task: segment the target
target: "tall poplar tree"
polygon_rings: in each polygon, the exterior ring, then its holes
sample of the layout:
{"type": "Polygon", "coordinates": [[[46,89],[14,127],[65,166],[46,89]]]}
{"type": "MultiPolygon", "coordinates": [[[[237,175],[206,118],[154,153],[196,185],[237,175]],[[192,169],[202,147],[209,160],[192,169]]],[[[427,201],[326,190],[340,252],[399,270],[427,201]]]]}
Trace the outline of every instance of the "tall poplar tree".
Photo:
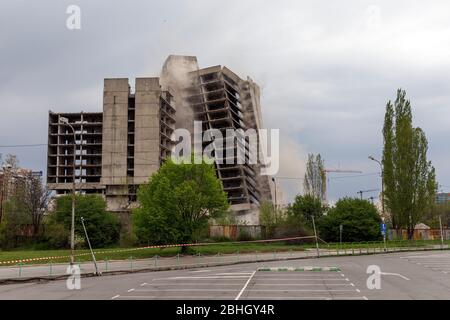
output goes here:
{"type": "Polygon", "coordinates": [[[431,209],[434,203],[437,187],[435,169],[427,159],[428,144],[425,134],[422,129],[413,127],[410,101],[406,99],[406,91],[399,89],[394,104],[389,101],[386,107],[386,111],[383,131],[384,145],[382,162],[383,166],[384,196],[385,206],[390,214],[394,229],[398,230],[404,228],[408,229],[408,238],[413,239],[414,227],[420,220],[426,211],[431,209]]]}
{"type": "Polygon", "coordinates": [[[309,153],[306,167],[306,171],[304,181],[304,194],[309,195],[324,202],[326,195],[326,177],[324,165],[324,161],[322,159],[320,154],[315,155],[309,153]]]}

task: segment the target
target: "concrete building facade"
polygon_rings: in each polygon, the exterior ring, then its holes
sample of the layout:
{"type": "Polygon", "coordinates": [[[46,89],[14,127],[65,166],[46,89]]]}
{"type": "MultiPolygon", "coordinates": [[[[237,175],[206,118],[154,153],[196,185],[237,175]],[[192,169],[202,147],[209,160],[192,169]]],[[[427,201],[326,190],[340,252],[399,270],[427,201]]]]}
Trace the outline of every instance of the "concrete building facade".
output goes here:
{"type": "MultiPolygon", "coordinates": [[[[259,87],[250,78],[242,79],[226,67],[218,66],[200,69],[195,56],[169,56],[163,66],[160,78],[136,78],[134,94],[131,90],[128,79],[104,79],[103,113],[49,113],[49,146],[47,182],[49,186],[60,194],[71,192],[72,172],[73,138],[68,127],[60,123],[59,118],[65,116],[76,129],[76,181],[81,192],[88,193],[94,192],[103,194],[107,201],[109,210],[120,213],[126,213],[136,205],[136,192],[140,184],[146,183],[151,175],[157,171],[163,161],[169,157],[174,143],[170,138],[176,128],[187,129],[193,136],[194,130],[194,120],[202,122],[202,130],[217,129],[224,133],[230,129],[262,129],[262,124],[259,87]]],[[[244,221],[249,224],[258,224],[258,207],[264,201],[272,201],[273,188],[269,177],[260,174],[261,165],[245,163],[220,164],[217,160],[215,164],[217,176],[221,181],[230,203],[238,221],[244,221]]],[[[233,148],[249,148],[238,144],[233,148]]]]}

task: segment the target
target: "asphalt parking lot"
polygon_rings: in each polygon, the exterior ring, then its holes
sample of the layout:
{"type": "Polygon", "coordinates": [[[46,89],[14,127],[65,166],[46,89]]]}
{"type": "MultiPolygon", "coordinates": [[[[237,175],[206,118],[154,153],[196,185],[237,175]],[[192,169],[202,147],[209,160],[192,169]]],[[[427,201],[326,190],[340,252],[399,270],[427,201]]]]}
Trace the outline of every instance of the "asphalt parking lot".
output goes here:
{"type": "Polygon", "coordinates": [[[329,271],[260,271],[256,270],[252,271],[246,268],[242,270],[236,270],[232,272],[222,272],[214,270],[207,270],[203,272],[195,272],[187,276],[176,277],[156,278],[150,283],[143,283],[137,288],[131,288],[125,293],[114,296],[112,299],[184,299],[188,300],[203,299],[238,300],[293,300],[316,300],[348,299],[355,300],[367,299],[343,272],[329,271]]]}
{"type": "Polygon", "coordinates": [[[450,299],[450,251],[427,251],[358,256],[327,257],[318,259],[304,259],[255,263],[246,263],[229,266],[153,272],[147,272],[89,278],[81,278],[81,290],[67,290],[66,281],[54,281],[46,283],[26,283],[0,286],[0,299],[86,299],[117,300],[197,300],[201,299],[226,300],[257,300],[261,299],[274,300],[366,300],[387,299],[391,300],[402,299],[450,299]],[[379,267],[380,288],[371,288],[367,285],[370,275],[367,269],[374,266],[379,267]],[[301,271],[291,271],[296,269],[305,269],[301,271]],[[334,272],[330,267],[337,267],[334,272]]]}

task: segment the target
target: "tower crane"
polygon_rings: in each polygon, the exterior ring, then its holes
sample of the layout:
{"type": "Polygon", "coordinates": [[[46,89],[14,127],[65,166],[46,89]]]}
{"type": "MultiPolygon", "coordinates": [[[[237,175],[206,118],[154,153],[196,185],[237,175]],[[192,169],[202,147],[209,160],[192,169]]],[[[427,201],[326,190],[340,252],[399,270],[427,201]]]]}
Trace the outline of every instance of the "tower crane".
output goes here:
{"type": "Polygon", "coordinates": [[[356,170],[337,169],[325,169],[323,170],[325,177],[325,200],[326,202],[327,186],[327,181],[329,181],[327,176],[329,172],[330,173],[358,173],[360,174],[364,172],[356,170]]]}
{"type": "Polygon", "coordinates": [[[363,194],[366,193],[375,192],[380,190],[378,189],[373,189],[369,190],[361,190],[356,193],[360,194],[361,201],[363,198],[363,194]]]}

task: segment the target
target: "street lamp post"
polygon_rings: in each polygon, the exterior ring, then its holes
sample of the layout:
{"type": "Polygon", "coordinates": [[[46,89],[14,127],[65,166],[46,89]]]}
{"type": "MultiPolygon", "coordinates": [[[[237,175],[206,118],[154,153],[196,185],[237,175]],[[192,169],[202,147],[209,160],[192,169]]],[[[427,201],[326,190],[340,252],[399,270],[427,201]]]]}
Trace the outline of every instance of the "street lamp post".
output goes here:
{"type": "Polygon", "coordinates": [[[275,189],[274,194],[274,202],[275,210],[277,210],[277,185],[274,177],[272,177],[272,181],[274,184],[275,189]]]}
{"type": "Polygon", "coordinates": [[[66,125],[72,129],[73,135],[73,161],[72,168],[73,166],[72,181],[72,203],[71,226],[71,241],[70,245],[71,247],[70,264],[73,265],[75,261],[74,260],[74,253],[75,231],[75,218],[76,186],[76,181],[75,183],[76,175],[75,171],[76,165],[75,167],[76,159],[76,137],[75,130],[71,124],[69,123],[69,119],[64,117],[59,118],[60,123],[66,125]]]}
{"type": "MultiPolygon", "coordinates": [[[[384,196],[384,171],[382,163],[380,160],[378,160],[372,156],[369,156],[368,158],[373,161],[377,162],[380,166],[381,172],[381,190],[382,188],[381,195],[382,212],[382,216],[383,222],[384,224],[385,215],[384,196]]],[[[386,242],[386,234],[383,235],[383,236],[385,248],[385,251],[387,251],[386,242]]]]}
{"type": "Polygon", "coordinates": [[[381,162],[373,157],[374,156],[369,156],[369,159],[376,162],[380,165],[381,173],[381,189],[382,187],[381,196],[382,212],[383,218],[385,213],[384,202],[384,187],[383,166],[381,162]]]}

